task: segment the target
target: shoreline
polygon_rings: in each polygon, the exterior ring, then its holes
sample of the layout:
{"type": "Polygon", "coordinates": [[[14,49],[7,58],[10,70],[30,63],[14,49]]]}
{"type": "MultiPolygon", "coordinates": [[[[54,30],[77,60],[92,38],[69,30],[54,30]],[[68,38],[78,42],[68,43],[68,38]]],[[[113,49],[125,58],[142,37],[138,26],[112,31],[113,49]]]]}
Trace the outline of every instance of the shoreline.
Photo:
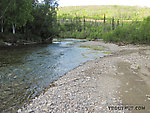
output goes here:
{"type": "MultiPolygon", "coordinates": [[[[85,45],[92,46],[102,46],[108,49],[113,54],[111,55],[105,56],[101,58],[96,58],[95,60],[89,61],[83,64],[68,72],[50,85],[51,87],[42,95],[37,98],[33,99],[33,102],[17,111],[22,113],[29,112],[70,112],[111,112],[118,113],[123,111],[119,111],[109,110],[107,106],[113,105],[143,104],[147,109],[143,111],[143,113],[150,110],[150,108],[147,108],[150,102],[149,100],[150,82],[149,84],[150,76],[148,73],[150,72],[150,63],[147,61],[150,61],[150,46],[142,46],[144,47],[132,45],[120,46],[113,44],[109,43],[105,43],[101,41],[92,41],[88,42],[84,42],[79,45],[83,46],[85,45]],[[134,87],[138,88],[140,90],[134,90],[134,87]],[[136,99],[136,103],[132,103],[133,100],[136,99]],[[142,89],[145,91],[141,94],[142,89]],[[140,86],[141,82],[144,85],[140,86]],[[125,99],[126,96],[129,99],[125,99]]],[[[125,112],[129,112],[129,110],[123,110],[125,112]]],[[[135,112],[137,111],[132,111],[135,112]]]]}
{"type": "MultiPolygon", "coordinates": [[[[11,41],[13,42],[9,41],[4,41],[1,43],[0,44],[0,49],[12,48],[21,47],[28,46],[32,46],[44,44],[52,44],[53,43],[52,40],[47,39],[44,43],[40,41],[41,42],[37,41],[33,41],[23,40],[18,40],[15,42],[11,41]]],[[[0,41],[1,41],[1,40],[0,39],[0,41]]]]}

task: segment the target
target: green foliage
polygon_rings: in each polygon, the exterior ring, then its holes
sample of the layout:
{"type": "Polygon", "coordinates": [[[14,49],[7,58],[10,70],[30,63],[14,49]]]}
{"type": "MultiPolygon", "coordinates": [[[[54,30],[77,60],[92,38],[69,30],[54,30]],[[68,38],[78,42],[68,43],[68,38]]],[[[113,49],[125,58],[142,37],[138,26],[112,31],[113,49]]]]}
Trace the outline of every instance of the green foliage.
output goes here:
{"type": "Polygon", "coordinates": [[[150,31],[149,33],[150,25],[150,17],[148,17],[142,22],[140,22],[136,21],[129,24],[125,24],[124,26],[120,26],[118,27],[113,31],[108,32],[104,34],[102,38],[106,41],[109,42],[118,42],[131,43],[136,44],[134,43],[146,44],[150,44],[150,31]]]}
{"type": "Polygon", "coordinates": [[[51,42],[52,38],[58,35],[59,34],[58,31],[57,16],[56,9],[58,6],[57,2],[54,0],[43,0],[45,1],[41,4],[36,0],[1,0],[0,3],[0,29],[3,28],[4,28],[4,33],[0,33],[2,34],[1,36],[5,37],[4,39],[8,37],[9,37],[9,39],[13,38],[18,39],[17,37],[19,36],[23,37],[24,40],[39,41],[37,42],[42,41],[42,43],[46,43],[44,42],[49,41],[51,42]],[[12,26],[16,28],[17,34],[11,36],[7,34],[11,34],[12,30],[12,26]]]}
{"type": "Polygon", "coordinates": [[[72,18],[77,16],[81,18],[85,17],[86,18],[90,19],[103,20],[104,16],[105,13],[107,17],[107,19],[111,19],[113,17],[117,19],[130,20],[134,20],[138,19],[139,20],[143,19],[143,17],[145,17],[150,16],[150,8],[145,7],[131,6],[125,6],[109,5],[104,5],[100,6],[71,6],[63,7],[59,7],[58,14],[58,18],[72,18]]]}
{"type": "Polygon", "coordinates": [[[35,5],[37,6],[33,9],[32,14],[34,18],[34,20],[33,21],[28,23],[27,26],[27,31],[28,33],[36,35],[41,37],[43,43],[45,43],[46,39],[53,36],[54,35],[55,35],[57,30],[55,29],[57,28],[56,25],[57,25],[56,22],[56,13],[55,8],[51,7],[49,4],[44,4],[40,5],[35,5]]]}
{"type": "Polygon", "coordinates": [[[7,25],[13,26],[11,25],[14,24],[15,24],[16,27],[24,26],[28,20],[31,20],[32,22],[33,18],[31,14],[32,8],[32,0],[10,0],[12,1],[7,0],[3,1],[5,0],[2,0],[2,4],[4,4],[2,12],[3,19],[7,25]]]}
{"type": "Polygon", "coordinates": [[[150,17],[148,17],[150,14],[150,8],[134,6],[123,6],[112,5],[108,6],[79,6],[59,7],[58,14],[58,19],[64,21],[60,23],[60,31],[61,29],[60,37],[67,38],[86,38],[90,40],[96,39],[98,38],[102,38],[106,41],[113,42],[136,43],[149,43],[150,38],[150,31],[149,33],[150,25],[150,17]],[[144,21],[143,20],[144,17],[147,17],[144,21]],[[69,21],[72,20],[73,18],[73,21],[69,21]],[[92,19],[94,20],[89,20],[92,19]]]}
{"type": "Polygon", "coordinates": [[[105,24],[106,28],[105,26],[106,29],[104,29],[103,24],[104,26],[104,23],[90,22],[85,22],[85,21],[81,19],[81,20],[77,22],[77,21],[72,22],[68,23],[64,22],[66,23],[61,24],[60,28],[61,34],[60,32],[60,37],[67,38],[84,38],[84,39],[86,38],[90,40],[98,38],[102,37],[101,36],[101,32],[106,32],[104,31],[110,28],[107,27],[111,27],[107,25],[109,24],[105,24]],[[103,25],[100,25],[101,24],[103,25]]]}
{"type": "MultiPolygon", "coordinates": [[[[84,19],[80,19],[80,22],[77,18],[73,21],[70,21],[68,18],[68,21],[60,24],[60,28],[61,34],[60,32],[60,37],[67,38],[85,38],[89,40],[91,40],[103,38],[105,41],[110,42],[117,42],[130,43],[137,44],[135,43],[146,44],[150,44],[150,31],[149,33],[150,25],[150,17],[148,17],[143,20],[145,21],[122,21],[122,22],[118,19],[113,18],[109,20],[108,19],[105,23],[101,22],[87,21],[85,23],[84,19]],[[119,24],[122,23],[124,24],[119,24]]],[[[104,17],[105,19],[105,16],[104,17]]]]}
{"type": "Polygon", "coordinates": [[[5,33],[0,33],[0,40],[3,40],[4,42],[15,43],[19,40],[23,40],[24,39],[24,35],[23,34],[19,34],[5,33]]]}

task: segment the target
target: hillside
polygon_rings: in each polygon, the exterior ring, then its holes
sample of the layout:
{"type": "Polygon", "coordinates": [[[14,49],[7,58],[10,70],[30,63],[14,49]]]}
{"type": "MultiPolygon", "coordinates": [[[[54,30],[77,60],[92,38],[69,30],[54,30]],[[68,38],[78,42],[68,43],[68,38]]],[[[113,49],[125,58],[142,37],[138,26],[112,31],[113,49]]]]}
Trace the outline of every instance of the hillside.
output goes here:
{"type": "Polygon", "coordinates": [[[110,18],[114,17],[117,18],[127,20],[136,19],[140,20],[138,19],[143,19],[143,17],[145,17],[150,16],[150,8],[146,7],[132,6],[126,6],[110,5],[104,5],[102,6],[73,6],[59,7],[58,12],[57,11],[58,18],[72,18],[77,16],[83,18],[83,17],[91,19],[103,19],[103,15],[105,14],[107,19],[110,18]]]}

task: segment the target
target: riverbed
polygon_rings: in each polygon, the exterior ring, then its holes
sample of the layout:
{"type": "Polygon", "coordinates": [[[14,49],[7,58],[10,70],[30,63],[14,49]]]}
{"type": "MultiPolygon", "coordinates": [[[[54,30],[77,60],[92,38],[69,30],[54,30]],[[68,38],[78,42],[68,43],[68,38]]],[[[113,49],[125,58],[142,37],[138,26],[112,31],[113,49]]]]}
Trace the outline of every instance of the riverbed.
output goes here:
{"type": "Polygon", "coordinates": [[[40,112],[49,113],[51,112],[56,113],[73,113],[77,112],[82,113],[125,113],[149,113],[150,111],[150,51],[150,46],[146,45],[129,45],[119,46],[115,44],[109,43],[105,43],[102,41],[90,41],[86,42],[80,44],[81,47],[88,47],[93,48],[97,47],[102,46],[108,49],[111,53],[111,55],[104,56],[104,57],[89,61],[78,67],[68,72],[63,76],[58,79],[51,84],[52,87],[47,90],[44,94],[42,94],[37,98],[33,99],[33,102],[22,108],[17,111],[23,113],[31,112],[36,113],[40,112]]]}
{"type": "Polygon", "coordinates": [[[20,47],[7,48],[7,49],[0,50],[0,111],[6,112],[11,111],[15,111],[21,107],[24,103],[28,103],[34,98],[45,92],[45,89],[49,88],[51,83],[55,80],[62,76],[69,71],[90,60],[93,60],[98,57],[102,57],[108,53],[107,49],[103,49],[99,50],[94,49],[84,46],[81,47],[79,43],[87,40],[71,39],[66,39],[58,42],[53,42],[53,44],[33,45],[26,46],[20,47]]]}

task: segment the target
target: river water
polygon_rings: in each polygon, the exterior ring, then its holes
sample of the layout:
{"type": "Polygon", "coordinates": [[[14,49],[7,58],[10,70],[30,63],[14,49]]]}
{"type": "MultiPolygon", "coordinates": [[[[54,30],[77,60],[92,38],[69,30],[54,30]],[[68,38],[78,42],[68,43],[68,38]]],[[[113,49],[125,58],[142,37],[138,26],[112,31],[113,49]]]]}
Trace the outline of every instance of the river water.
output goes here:
{"type": "Polygon", "coordinates": [[[74,39],[66,39],[60,42],[53,42],[53,44],[45,45],[35,45],[29,46],[8,48],[6,49],[0,50],[0,112],[14,111],[21,107],[24,103],[27,103],[34,98],[39,95],[43,92],[45,88],[49,88],[49,84],[53,81],[64,75],[65,73],[89,60],[93,60],[97,57],[101,57],[104,55],[103,51],[98,51],[87,48],[83,48],[79,46],[77,42],[80,42],[84,40],[74,39]]]}

